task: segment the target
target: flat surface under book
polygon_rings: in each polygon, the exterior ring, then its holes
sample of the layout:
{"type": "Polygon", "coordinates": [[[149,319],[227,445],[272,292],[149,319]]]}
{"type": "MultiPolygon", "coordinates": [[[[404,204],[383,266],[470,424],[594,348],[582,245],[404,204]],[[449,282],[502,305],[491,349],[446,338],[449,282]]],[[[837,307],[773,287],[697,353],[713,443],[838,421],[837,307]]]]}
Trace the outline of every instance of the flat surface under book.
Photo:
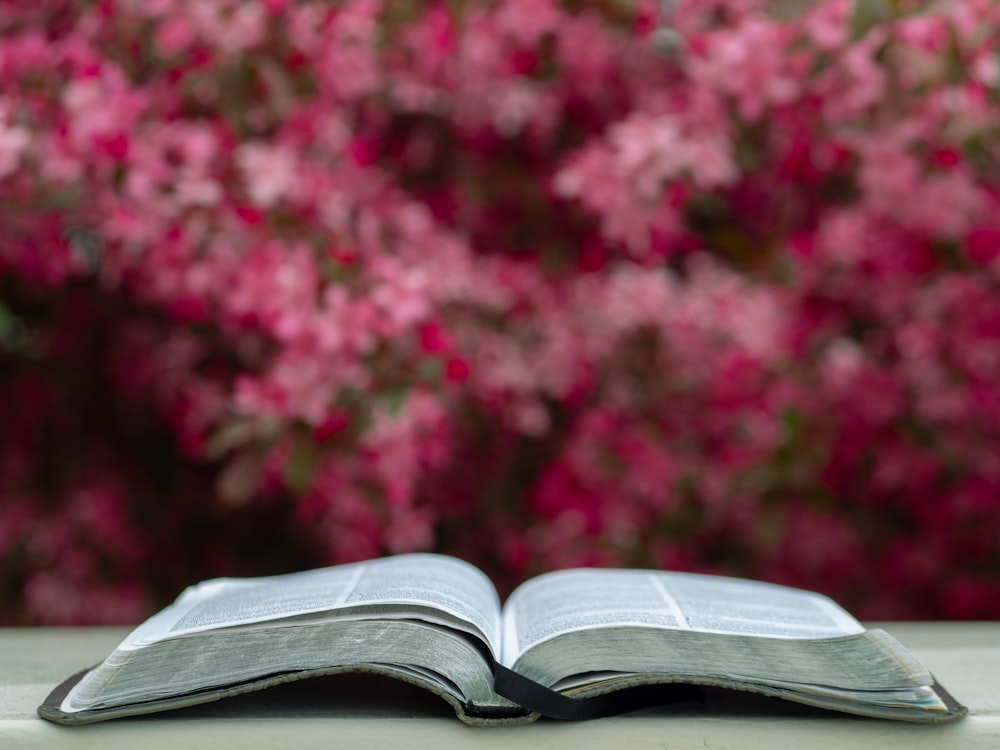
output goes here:
{"type": "Polygon", "coordinates": [[[0,748],[100,748],[104,750],[142,748],[197,748],[228,749],[365,747],[434,748],[571,747],[688,748],[820,748],[897,747],[910,749],[962,747],[983,748],[1000,746],[1000,623],[879,623],[908,647],[971,713],[957,724],[935,727],[850,717],[740,694],[710,694],[701,702],[678,703],[606,719],[569,723],[546,720],[527,726],[503,728],[474,728],[463,725],[443,701],[410,686],[363,676],[324,678],[182,711],[74,728],[59,727],[39,719],[34,711],[52,688],[73,672],[101,661],[121,641],[128,629],[0,629],[0,748]]]}

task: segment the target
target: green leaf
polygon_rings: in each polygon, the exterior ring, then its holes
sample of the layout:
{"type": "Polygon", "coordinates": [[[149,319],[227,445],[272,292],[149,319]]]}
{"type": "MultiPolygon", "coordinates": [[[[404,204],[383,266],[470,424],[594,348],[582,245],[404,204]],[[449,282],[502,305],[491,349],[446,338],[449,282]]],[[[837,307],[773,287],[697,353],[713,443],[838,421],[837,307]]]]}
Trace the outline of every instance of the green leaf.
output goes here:
{"type": "Polygon", "coordinates": [[[894,16],[892,0],[855,0],[851,21],[851,35],[853,39],[861,38],[876,26],[889,21],[894,16]]]}
{"type": "Polygon", "coordinates": [[[294,445],[284,469],[283,477],[287,486],[296,494],[304,494],[312,485],[318,461],[318,456],[315,446],[305,441],[299,441],[294,445]]]}
{"type": "Polygon", "coordinates": [[[28,336],[24,323],[0,300],[0,349],[12,352],[22,350],[26,344],[28,336]]]}
{"type": "Polygon", "coordinates": [[[398,417],[405,405],[408,395],[408,389],[398,389],[386,393],[382,401],[388,413],[393,417],[398,417]]]}

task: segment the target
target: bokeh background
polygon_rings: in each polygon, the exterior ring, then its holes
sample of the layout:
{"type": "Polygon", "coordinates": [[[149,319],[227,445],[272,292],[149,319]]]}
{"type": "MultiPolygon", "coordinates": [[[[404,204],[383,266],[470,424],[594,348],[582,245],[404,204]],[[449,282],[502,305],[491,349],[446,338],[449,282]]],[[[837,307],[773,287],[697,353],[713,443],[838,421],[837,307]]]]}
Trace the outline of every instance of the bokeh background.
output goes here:
{"type": "Polygon", "coordinates": [[[170,601],[184,585],[211,576],[274,573],[421,549],[456,554],[484,567],[504,591],[534,572],[574,565],[652,566],[757,577],[826,592],[864,618],[995,618],[1000,616],[1000,28],[997,2],[634,0],[5,0],[0,15],[0,624],[133,623],[170,601]]]}

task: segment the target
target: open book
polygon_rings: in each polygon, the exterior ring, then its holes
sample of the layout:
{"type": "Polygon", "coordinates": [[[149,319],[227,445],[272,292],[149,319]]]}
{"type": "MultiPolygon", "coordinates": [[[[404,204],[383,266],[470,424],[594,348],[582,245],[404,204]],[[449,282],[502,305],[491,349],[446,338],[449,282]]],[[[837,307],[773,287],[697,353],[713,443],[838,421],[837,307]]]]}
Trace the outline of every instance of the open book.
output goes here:
{"type": "Polygon", "coordinates": [[[922,722],[948,722],[966,713],[907,650],[882,630],[868,630],[830,599],[814,593],[759,582],[705,575],[644,570],[574,569],[541,575],[519,586],[502,608],[493,583],[474,566],[446,555],[411,554],[267,578],[210,580],[187,589],[174,603],[135,629],[102,664],[68,679],[38,709],[43,719],[74,725],[192,705],[312,676],[349,672],[375,672],[425,687],[450,702],[461,720],[471,724],[519,723],[546,715],[565,719],[586,718],[634,707],[633,698],[654,685],[729,687],[854,714],[922,722]]]}

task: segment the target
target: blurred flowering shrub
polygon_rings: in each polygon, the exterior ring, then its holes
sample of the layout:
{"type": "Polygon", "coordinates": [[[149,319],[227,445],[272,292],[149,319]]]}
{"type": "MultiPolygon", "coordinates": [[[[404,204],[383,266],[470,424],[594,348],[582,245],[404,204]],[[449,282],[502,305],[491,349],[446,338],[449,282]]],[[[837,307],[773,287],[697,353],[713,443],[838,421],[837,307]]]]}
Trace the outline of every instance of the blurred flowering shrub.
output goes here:
{"type": "Polygon", "coordinates": [[[828,0],[794,15],[754,0],[687,0],[666,6],[641,0],[338,0],[6,0],[0,23],[0,611],[4,622],[134,621],[201,576],[270,572],[419,549],[440,549],[478,562],[506,586],[540,569],[579,564],[662,566],[758,576],[828,592],[866,617],[1000,617],[1000,38],[1000,3],[828,0]]]}

